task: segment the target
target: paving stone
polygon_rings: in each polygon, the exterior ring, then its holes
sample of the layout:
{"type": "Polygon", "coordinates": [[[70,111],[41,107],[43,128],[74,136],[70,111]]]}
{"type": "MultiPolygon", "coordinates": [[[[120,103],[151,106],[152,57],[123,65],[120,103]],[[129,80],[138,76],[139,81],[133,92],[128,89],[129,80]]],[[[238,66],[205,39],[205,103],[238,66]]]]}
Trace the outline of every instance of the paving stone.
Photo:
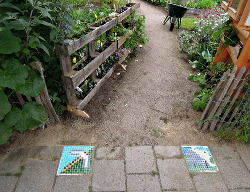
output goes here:
{"type": "MultiPolygon", "coordinates": [[[[177,191],[180,192],[196,192],[192,190],[193,191],[187,190],[189,191],[177,191]]],[[[172,191],[166,190],[168,191],[163,191],[166,192],[178,192],[176,191],[172,191]]]]}
{"type": "Polygon", "coordinates": [[[54,192],[87,192],[89,191],[90,181],[90,177],[88,176],[60,176],[56,178],[56,184],[55,182],[54,192]]]}
{"type": "Polygon", "coordinates": [[[230,192],[250,192],[250,189],[238,189],[236,190],[230,190],[230,192]]]}
{"type": "Polygon", "coordinates": [[[56,170],[58,162],[54,161],[42,160],[29,160],[28,159],[26,168],[25,168],[19,181],[17,187],[16,192],[41,192],[53,190],[52,189],[56,172],[56,170]]]}
{"type": "Polygon", "coordinates": [[[122,160],[95,160],[93,168],[93,179],[92,183],[93,191],[125,191],[126,189],[125,184],[125,180],[124,161],[122,160]]]}
{"type": "Polygon", "coordinates": [[[29,153],[29,149],[24,148],[20,148],[10,152],[9,153],[6,158],[2,160],[2,162],[0,164],[0,174],[4,174],[8,173],[15,174],[20,172],[21,171],[21,167],[25,162],[27,158],[29,153]]]}
{"type": "Polygon", "coordinates": [[[221,172],[226,184],[227,185],[229,189],[246,188],[250,188],[250,174],[246,167],[241,160],[218,160],[217,163],[218,167],[221,172]]]}
{"type": "Polygon", "coordinates": [[[3,192],[10,192],[14,191],[18,178],[19,177],[11,176],[0,176],[0,191],[3,192]]]}
{"type": "Polygon", "coordinates": [[[124,155],[123,148],[119,147],[112,148],[110,147],[99,147],[101,148],[97,148],[96,153],[96,154],[95,158],[98,159],[113,159],[115,160],[120,159],[124,159],[124,155]]]}
{"type": "Polygon", "coordinates": [[[149,173],[153,171],[157,171],[156,169],[156,165],[155,158],[153,152],[153,150],[151,146],[137,146],[133,147],[126,147],[125,151],[126,167],[126,173],[149,173]]]}
{"type": "Polygon", "coordinates": [[[221,146],[217,147],[211,147],[210,149],[213,156],[216,160],[218,159],[225,160],[236,159],[240,159],[240,157],[236,150],[228,146],[221,146]]]}
{"type": "Polygon", "coordinates": [[[244,162],[250,172],[250,149],[249,148],[245,148],[243,149],[238,150],[239,155],[240,153],[241,158],[244,162]]]}
{"type": "Polygon", "coordinates": [[[191,178],[187,169],[185,161],[182,159],[168,159],[164,160],[158,159],[157,162],[159,170],[162,187],[165,190],[192,190],[193,188],[193,186],[191,178]]]}
{"type": "Polygon", "coordinates": [[[156,155],[157,158],[163,158],[161,159],[172,158],[181,158],[182,156],[181,150],[179,146],[155,146],[154,148],[156,155]]]}
{"type": "Polygon", "coordinates": [[[127,175],[127,191],[130,192],[161,192],[161,189],[158,177],[158,175],[153,176],[149,175],[127,175]]]}
{"type": "Polygon", "coordinates": [[[36,147],[32,147],[29,152],[29,158],[32,158],[40,160],[59,160],[61,156],[63,150],[63,146],[38,146],[36,147]]]}
{"type": "Polygon", "coordinates": [[[195,175],[193,179],[196,187],[197,192],[228,192],[228,190],[220,174],[217,174],[210,173],[206,174],[203,174],[195,175]]]}

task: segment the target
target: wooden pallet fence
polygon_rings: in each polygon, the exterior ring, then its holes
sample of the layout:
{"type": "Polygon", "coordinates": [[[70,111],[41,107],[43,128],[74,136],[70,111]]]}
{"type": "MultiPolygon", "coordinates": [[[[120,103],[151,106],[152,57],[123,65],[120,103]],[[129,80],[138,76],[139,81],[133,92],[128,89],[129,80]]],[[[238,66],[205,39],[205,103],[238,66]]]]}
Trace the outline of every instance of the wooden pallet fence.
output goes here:
{"type": "MultiPolygon", "coordinates": [[[[74,114],[79,115],[85,117],[89,117],[88,114],[83,111],[81,111],[98,91],[105,82],[111,76],[113,72],[115,67],[111,68],[109,72],[104,76],[84,99],[80,100],[76,97],[75,93],[75,89],[79,86],[89,77],[95,72],[95,70],[123,45],[126,40],[130,35],[127,33],[116,41],[111,43],[109,47],[104,50],[103,52],[99,53],[95,51],[95,47],[94,40],[102,34],[108,31],[113,27],[117,25],[125,19],[135,11],[140,5],[139,3],[135,3],[132,7],[130,7],[125,11],[101,26],[92,28],[93,30],[87,34],[83,38],[75,40],[65,40],[64,45],[57,45],[57,51],[63,73],[63,77],[62,77],[68,100],[68,104],[67,109],[74,114]],[[82,48],[88,44],[89,52],[88,54],[95,58],[90,62],[83,68],[78,71],[74,69],[74,66],[72,65],[70,56],[74,53],[82,48]]],[[[121,65],[121,62],[116,63],[121,65]]],[[[120,59],[124,59],[123,57],[120,59]]]]}
{"type": "Polygon", "coordinates": [[[236,102],[238,99],[247,80],[246,81],[247,78],[250,74],[250,70],[247,70],[246,67],[242,67],[239,71],[240,72],[236,73],[237,69],[237,67],[236,66],[232,72],[228,71],[225,73],[221,79],[208,103],[206,108],[202,115],[202,117],[200,121],[199,128],[203,130],[208,130],[212,131],[220,129],[223,124],[227,119],[231,119],[232,121],[232,116],[235,112],[235,109],[237,109],[236,102]]]}

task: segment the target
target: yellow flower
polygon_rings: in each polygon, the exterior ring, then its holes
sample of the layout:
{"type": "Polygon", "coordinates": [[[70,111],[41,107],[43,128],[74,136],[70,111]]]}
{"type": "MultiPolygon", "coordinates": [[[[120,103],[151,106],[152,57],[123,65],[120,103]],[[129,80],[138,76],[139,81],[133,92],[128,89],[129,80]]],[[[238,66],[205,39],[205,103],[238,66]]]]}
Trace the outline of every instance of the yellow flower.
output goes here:
{"type": "Polygon", "coordinates": [[[97,40],[97,43],[100,44],[101,42],[101,40],[97,40]]]}
{"type": "Polygon", "coordinates": [[[94,15],[97,20],[98,18],[98,17],[95,13],[94,15]]]}
{"type": "Polygon", "coordinates": [[[74,62],[72,63],[76,63],[77,62],[77,58],[75,56],[72,61],[74,62]]]}

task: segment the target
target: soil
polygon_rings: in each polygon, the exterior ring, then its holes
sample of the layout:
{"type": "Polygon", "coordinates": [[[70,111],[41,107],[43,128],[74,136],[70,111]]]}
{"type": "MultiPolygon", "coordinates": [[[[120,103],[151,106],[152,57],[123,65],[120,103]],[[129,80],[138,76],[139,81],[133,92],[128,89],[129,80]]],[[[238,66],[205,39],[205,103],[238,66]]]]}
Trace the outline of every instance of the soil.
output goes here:
{"type": "Polygon", "coordinates": [[[194,93],[199,89],[197,84],[187,80],[188,75],[193,72],[191,68],[187,63],[187,58],[179,49],[177,39],[177,32],[175,28],[173,33],[169,31],[169,23],[162,25],[164,19],[166,15],[162,9],[153,6],[141,0],[141,4],[140,13],[146,15],[146,32],[149,38],[149,42],[142,47],[137,54],[125,63],[128,65],[126,72],[117,71],[95,96],[84,110],[89,114],[91,118],[87,120],[73,116],[67,116],[62,119],[62,124],[50,125],[44,129],[22,133],[16,133],[10,142],[12,145],[7,145],[2,149],[9,150],[19,147],[31,146],[70,145],[120,146],[143,145],[206,145],[211,146],[225,144],[233,145],[237,142],[229,142],[216,137],[210,132],[205,132],[198,130],[196,125],[202,114],[192,110],[191,102],[194,93]]]}

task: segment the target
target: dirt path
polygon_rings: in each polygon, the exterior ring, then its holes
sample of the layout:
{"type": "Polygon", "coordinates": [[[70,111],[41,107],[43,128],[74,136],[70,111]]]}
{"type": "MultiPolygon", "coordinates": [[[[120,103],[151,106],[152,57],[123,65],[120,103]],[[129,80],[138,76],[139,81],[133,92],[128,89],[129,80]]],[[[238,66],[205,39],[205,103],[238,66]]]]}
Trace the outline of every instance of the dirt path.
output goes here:
{"type": "Polygon", "coordinates": [[[140,50],[136,57],[133,57],[128,63],[128,71],[113,79],[111,78],[89,104],[86,109],[92,118],[88,120],[79,119],[75,117],[71,117],[61,125],[50,126],[46,129],[22,134],[17,134],[16,139],[11,147],[15,147],[31,145],[108,145],[117,146],[140,145],[153,145],[157,144],[170,145],[181,145],[185,144],[200,145],[215,145],[225,143],[210,133],[205,133],[197,130],[195,124],[199,119],[201,114],[193,111],[191,107],[191,102],[194,92],[199,88],[196,84],[187,80],[187,77],[192,71],[183,58],[185,57],[179,50],[175,32],[169,32],[169,23],[165,26],[161,25],[166,14],[160,9],[140,0],[141,4],[140,12],[146,16],[146,31],[150,41],[140,50]]]}

